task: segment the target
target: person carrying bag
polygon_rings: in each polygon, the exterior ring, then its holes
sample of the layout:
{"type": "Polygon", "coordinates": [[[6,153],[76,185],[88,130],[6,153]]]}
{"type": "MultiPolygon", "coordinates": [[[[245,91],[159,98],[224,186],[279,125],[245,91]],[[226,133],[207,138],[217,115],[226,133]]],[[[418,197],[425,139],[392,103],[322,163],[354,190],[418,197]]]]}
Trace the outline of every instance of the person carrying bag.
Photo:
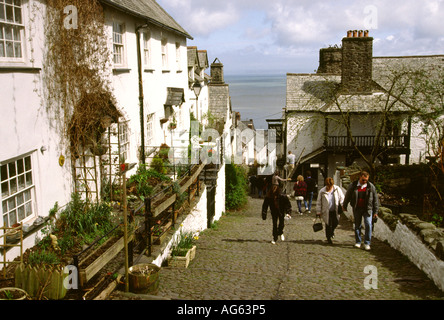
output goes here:
{"type": "Polygon", "coordinates": [[[334,181],[332,177],[325,178],[325,187],[321,189],[318,195],[316,207],[317,211],[317,216],[322,217],[322,219],[325,223],[325,227],[327,240],[329,244],[332,244],[332,239],[334,236],[334,231],[338,224],[341,211],[340,208],[342,207],[344,200],[344,195],[342,191],[338,186],[334,185],[334,181]]]}

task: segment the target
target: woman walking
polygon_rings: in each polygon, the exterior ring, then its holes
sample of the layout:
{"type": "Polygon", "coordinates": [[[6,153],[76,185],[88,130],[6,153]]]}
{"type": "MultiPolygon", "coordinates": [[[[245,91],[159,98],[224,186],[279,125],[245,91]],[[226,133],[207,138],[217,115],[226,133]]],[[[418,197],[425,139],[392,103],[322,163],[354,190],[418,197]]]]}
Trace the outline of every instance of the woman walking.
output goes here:
{"type": "Polygon", "coordinates": [[[295,192],[294,195],[297,202],[298,208],[300,215],[302,215],[302,208],[301,210],[302,203],[305,199],[307,191],[307,184],[306,184],[302,175],[297,176],[297,181],[294,185],[294,188],[293,188],[295,192]]]}
{"type": "Polygon", "coordinates": [[[334,237],[334,231],[337,226],[339,221],[339,217],[340,213],[339,208],[342,207],[344,200],[344,195],[342,191],[338,186],[334,185],[334,181],[332,177],[325,178],[325,186],[319,192],[316,205],[317,215],[322,217],[325,223],[325,227],[327,240],[329,244],[333,244],[331,239],[334,237]]]}
{"type": "Polygon", "coordinates": [[[286,194],[280,194],[278,189],[274,189],[278,192],[273,192],[271,188],[266,194],[264,200],[262,207],[262,219],[266,220],[268,208],[270,208],[271,212],[272,222],[272,234],[273,238],[271,242],[272,244],[276,244],[279,236],[283,242],[285,239],[283,232],[284,228],[284,215],[292,212],[291,204],[286,194]]]}

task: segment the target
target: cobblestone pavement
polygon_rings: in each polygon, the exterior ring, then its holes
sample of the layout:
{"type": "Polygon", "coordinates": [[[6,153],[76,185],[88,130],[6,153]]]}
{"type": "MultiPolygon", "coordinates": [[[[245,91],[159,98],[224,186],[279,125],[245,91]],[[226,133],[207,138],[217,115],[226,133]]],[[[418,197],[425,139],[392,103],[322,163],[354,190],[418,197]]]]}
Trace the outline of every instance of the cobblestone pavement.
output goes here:
{"type": "Polygon", "coordinates": [[[284,232],[286,238],[283,242],[279,240],[275,245],[271,244],[271,216],[269,212],[266,222],[261,219],[261,199],[250,198],[247,208],[242,211],[226,214],[218,223],[218,227],[209,229],[202,232],[198,241],[196,257],[186,269],[163,267],[161,271],[160,286],[158,296],[172,299],[205,300],[221,299],[226,300],[240,299],[251,300],[299,300],[303,299],[336,300],[349,299],[353,300],[398,299],[444,299],[444,295],[424,273],[386,243],[373,239],[371,251],[355,248],[352,223],[343,217],[336,231],[332,246],[325,241],[325,231],[314,233],[312,229],[314,213],[301,216],[295,212],[296,203],[292,200],[293,210],[292,219],[286,221],[284,232]],[[364,272],[365,266],[373,266],[377,268],[377,282],[372,282],[378,289],[366,289],[364,285],[369,273],[364,272]]]}

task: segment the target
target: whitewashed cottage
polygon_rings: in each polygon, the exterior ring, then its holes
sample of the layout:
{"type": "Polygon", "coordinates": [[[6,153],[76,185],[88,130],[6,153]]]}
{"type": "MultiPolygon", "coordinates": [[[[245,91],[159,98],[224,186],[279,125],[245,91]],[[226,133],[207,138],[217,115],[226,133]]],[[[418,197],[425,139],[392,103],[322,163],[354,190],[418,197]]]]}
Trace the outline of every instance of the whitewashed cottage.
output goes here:
{"type": "MultiPolygon", "coordinates": [[[[63,26],[47,23],[49,1],[37,0],[0,0],[0,84],[1,110],[3,124],[0,128],[1,212],[0,227],[9,227],[18,223],[29,225],[46,217],[56,202],[64,206],[70,199],[71,193],[79,188],[79,165],[82,155],[71,157],[69,143],[63,143],[66,131],[54,124],[57,116],[51,111],[47,93],[51,87],[50,70],[54,69],[48,57],[52,47],[48,44],[48,32],[57,27],[62,27],[73,32],[82,26],[83,9],[71,5],[53,10],[65,22],[63,26]]],[[[104,157],[112,147],[118,150],[116,163],[123,161],[136,163],[149,161],[150,153],[161,144],[175,145],[171,135],[176,131],[188,130],[190,112],[193,105],[190,101],[195,98],[189,86],[187,52],[187,40],[192,38],[155,0],[99,0],[104,21],[105,42],[110,56],[103,55],[106,67],[90,75],[109,82],[113,99],[109,101],[109,113],[99,121],[109,134],[110,149],[95,148],[97,153],[86,155],[82,170],[94,163],[94,172],[88,172],[83,179],[92,178],[94,186],[89,186],[88,191],[98,197],[100,190],[101,173],[95,165],[99,159],[98,154],[104,157]],[[170,123],[176,123],[177,129],[172,130],[170,123]]],[[[24,250],[32,246],[41,235],[37,232],[24,238],[24,250]]],[[[7,251],[7,260],[14,258],[18,253],[18,248],[7,251]]],[[[87,71],[96,70],[95,66],[87,65],[93,61],[93,56],[84,63],[87,71]]],[[[85,43],[85,48],[100,48],[100,43],[85,43]]]]}

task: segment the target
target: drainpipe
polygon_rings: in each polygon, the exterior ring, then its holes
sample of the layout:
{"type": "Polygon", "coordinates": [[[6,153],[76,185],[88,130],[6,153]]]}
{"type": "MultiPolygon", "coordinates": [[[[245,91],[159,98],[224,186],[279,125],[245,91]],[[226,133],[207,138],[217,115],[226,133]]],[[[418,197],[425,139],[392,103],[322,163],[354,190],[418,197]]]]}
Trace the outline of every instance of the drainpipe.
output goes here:
{"type": "Polygon", "coordinates": [[[147,24],[135,28],[136,30],[137,51],[138,65],[138,75],[139,97],[140,122],[141,136],[141,160],[142,164],[145,164],[145,140],[144,119],[144,106],[143,108],[144,102],[143,87],[142,68],[140,38],[140,29],[146,28],[147,24]]]}

